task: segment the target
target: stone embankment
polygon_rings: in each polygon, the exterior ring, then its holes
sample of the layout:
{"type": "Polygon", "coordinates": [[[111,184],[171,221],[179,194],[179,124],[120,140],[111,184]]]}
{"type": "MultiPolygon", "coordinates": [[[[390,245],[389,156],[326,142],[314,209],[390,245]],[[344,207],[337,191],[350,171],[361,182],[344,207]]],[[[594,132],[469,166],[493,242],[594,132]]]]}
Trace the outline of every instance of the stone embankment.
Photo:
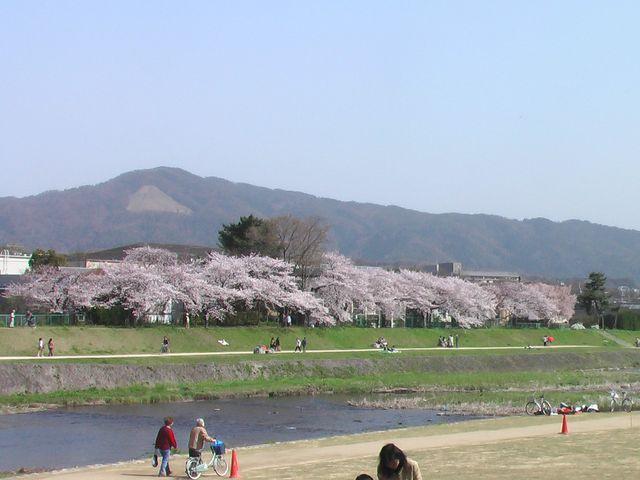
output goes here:
{"type": "Polygon", "coordinates": [[[47,393],[65,390],[82,390],[91,388],[106,389],[139,385],[176,384],[201,380],[224,381],[293,377],[300,378],[321,376],[346,378],[385,372],[439,372],[443,374],[450,372],[550,371],[563,369],[640,368],[640,352],[630,349],[598,352],[543,352],[527,354],[495,354],[440,356],[418,356],[386,355],[376,359],[306,359],[298,357],[287,359],[251,360],[236,362],[175,363],[142,365],[137,364],[61,363],[56,362],[40,363],[0,363],[0,396],[23,393],[47,393]]]}

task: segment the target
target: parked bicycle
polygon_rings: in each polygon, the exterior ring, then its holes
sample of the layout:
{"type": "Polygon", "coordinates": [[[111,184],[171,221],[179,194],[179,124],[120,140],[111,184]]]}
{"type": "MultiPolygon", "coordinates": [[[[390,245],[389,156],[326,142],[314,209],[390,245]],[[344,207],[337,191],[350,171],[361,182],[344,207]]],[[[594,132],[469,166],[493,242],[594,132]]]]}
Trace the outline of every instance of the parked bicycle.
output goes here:
{"type": "Polygon", "coordinates": [[[210,461],[208,462],[203,461],[202,457],[189,457],[186,462],[185,467],[185,471],[188,477],[193,480],[198,479],[201,475],[212,467],[218,476],[223,476],[227,474],[229,467],[224,457],[225,451],[225,444],[219,440],[210,444],[210,448],[213,455],[210,461]]]}
{"type": "Polygon", "coordinates": [[[633,407],[633,400],[627,396],[627,392],[625,391],[622,392],[622,396],[615,391],[616,390],[611,390],[610,395],[611,398],[610,403],[610,412],[614,412],[616,407],[620,407],[627,413],[631,411],[633,407]]]}
{"type": "Polygon", "coordinates": [[[543,414],[548,416],[551,415],[552,410],[552,406],[548,401],[544,399],[544,395],[541,395],[540,400],[536,400],[534,396],[526,405],[525,410],[527,415],[541,415],[543,414]]]}

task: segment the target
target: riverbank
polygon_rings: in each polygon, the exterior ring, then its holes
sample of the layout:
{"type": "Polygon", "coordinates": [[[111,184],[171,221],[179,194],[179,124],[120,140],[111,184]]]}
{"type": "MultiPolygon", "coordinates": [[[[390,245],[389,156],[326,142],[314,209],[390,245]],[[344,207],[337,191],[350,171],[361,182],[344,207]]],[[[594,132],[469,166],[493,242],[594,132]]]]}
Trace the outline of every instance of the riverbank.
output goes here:
{"type": "MultiPolygon", "coordinates": [[[[420,408],[433,408],[464,413],[498,414],[508,408],[521,408],[525,398],[535,392],[556,393],[557,402],[603,402],[609,389],[623,385],[631,391],[640,390],[640,352],[634,349],[566,350],[557,349],[535,350],[522,350],[515,353],[437,355],[392,355],[381,352],[367,358],[310,358],[302,356],[261,356],[257,359],[225,362],[151,364],[82,364],[49,362],[34,364],[28,363],[0,364],[0,403],[6,412],[45,407],[71,405],[168,402],[248,396],[276,396],[327,393],[364,394],[392,389],[410,389],[414,394],[422,392],[420,408]]],[[[398,408],[398,405],[383,405],[379,408],[398,408]]],[[[394,400],[402,397],[396,392],[392,394],[394,400]]]]}
{"type": "MultiPolygon", "coordinates": [[[[570,435],[559,435],[560,417],[523,417],[472,421],[448,425],[402,429],[374,433],[265,445],[237,449],[241,476],[248,480],[291,480],[300,478],[324,480],[352,479],[364,471],[375,477],[376,456],[382,446],[389,441],[395,443],[420,465],[424,478],[437,478],[441,480],[506,479],[539,476],[550,479],[568,479],[577,478],[593,480],[609,477],[632,478],[640,468],[640,459],[636,451],[636,441],[640,426],[640,414],[598,414],[573,417],[569,420],[570,435]]],[[[39,480],[78,480],[90,476],[94,480],[118,480],[153,476],[155,471],[146,460],[129,463],[33,474],[15,478],[39,480]]],[[[175,456],[173,460],[176,473],[182,477],[183,456],[175,456]]]]}
{"type": "MultiPolygon", "coordinates": [[[[117,328],[78,326],[74,327],[0,328],[0,356],[35,356],[38,338],[42,337],[46,343],[50,337],[55,340],[55,355],[130,354],[158,353],[164,335],[170,339],[171,351],[175,353],[202,352],[222,353],[237,352],[251,352],[256,345],[268,344],[271,338],[279,337],[283,351],[293,351],[296,338],[306,337],[309,349],[320,350],[359,349],[370,348],[379,336],[384,336],[390,344],[401,349],[415,347],[436,347],[439,336],[458,335],[460,347],[523,347],[529,345],[542,345],[542,335],[551,334],[555,339],[554,345],[573,345],[618,348],[619,344],[595,330],[577,330],[515,329],[499,328],[466,330],[462,329],[409,329],[405,328],[383,329],[348,327],[318,328],[282,328],[273,326],[196,328],[186,329],[180,327],[160,326],[137,328],[117,328]],[[228,345],[222,345],[219,341],[224,339],[228,345]]],[[[614,336],[626,339],[631,337],[628,332],[611,331],[614,336]]]]}

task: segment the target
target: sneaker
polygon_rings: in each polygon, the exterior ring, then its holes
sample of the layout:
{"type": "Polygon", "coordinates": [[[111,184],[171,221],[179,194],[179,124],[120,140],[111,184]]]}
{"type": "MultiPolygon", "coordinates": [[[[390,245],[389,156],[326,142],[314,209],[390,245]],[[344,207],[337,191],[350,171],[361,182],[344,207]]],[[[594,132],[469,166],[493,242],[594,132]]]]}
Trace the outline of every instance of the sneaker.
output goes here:
{"type": "Polygon", "coordinates": [[[158,459],[157,455],[153,455],[152,460],[152,465],[153,467],[157,467],[158,465],[158,459]]]}

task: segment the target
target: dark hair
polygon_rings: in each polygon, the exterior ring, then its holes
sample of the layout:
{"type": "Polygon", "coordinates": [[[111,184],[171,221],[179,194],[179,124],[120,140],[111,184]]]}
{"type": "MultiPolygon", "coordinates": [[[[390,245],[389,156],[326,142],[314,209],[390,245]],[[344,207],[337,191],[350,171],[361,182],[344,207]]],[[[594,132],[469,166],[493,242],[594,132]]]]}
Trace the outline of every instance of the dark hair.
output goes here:
{"type": "Polygon", "coordinates": [[[363,473],[363,474],[358,475],[355,480],[374,480],[370,475],[366,474],[363,473]]]}
{"type": "Polygon", "coordinates": [[[170,426],[174,421],[172,417],[165,417],[164,419],[164,423],[166,426],[170,426]]]}
{"type": "Polygon", "coordinates": [[[407,458],[403,451],[393,444],[389,443],[382,447],[379,456],[379,462],[377,471],[378,477],[387,478],[400,472],[407,462],[407,458]],[[400,465],[395,469],[391,469],[386,465],[393,460],[398,460],[400,465]]]}

